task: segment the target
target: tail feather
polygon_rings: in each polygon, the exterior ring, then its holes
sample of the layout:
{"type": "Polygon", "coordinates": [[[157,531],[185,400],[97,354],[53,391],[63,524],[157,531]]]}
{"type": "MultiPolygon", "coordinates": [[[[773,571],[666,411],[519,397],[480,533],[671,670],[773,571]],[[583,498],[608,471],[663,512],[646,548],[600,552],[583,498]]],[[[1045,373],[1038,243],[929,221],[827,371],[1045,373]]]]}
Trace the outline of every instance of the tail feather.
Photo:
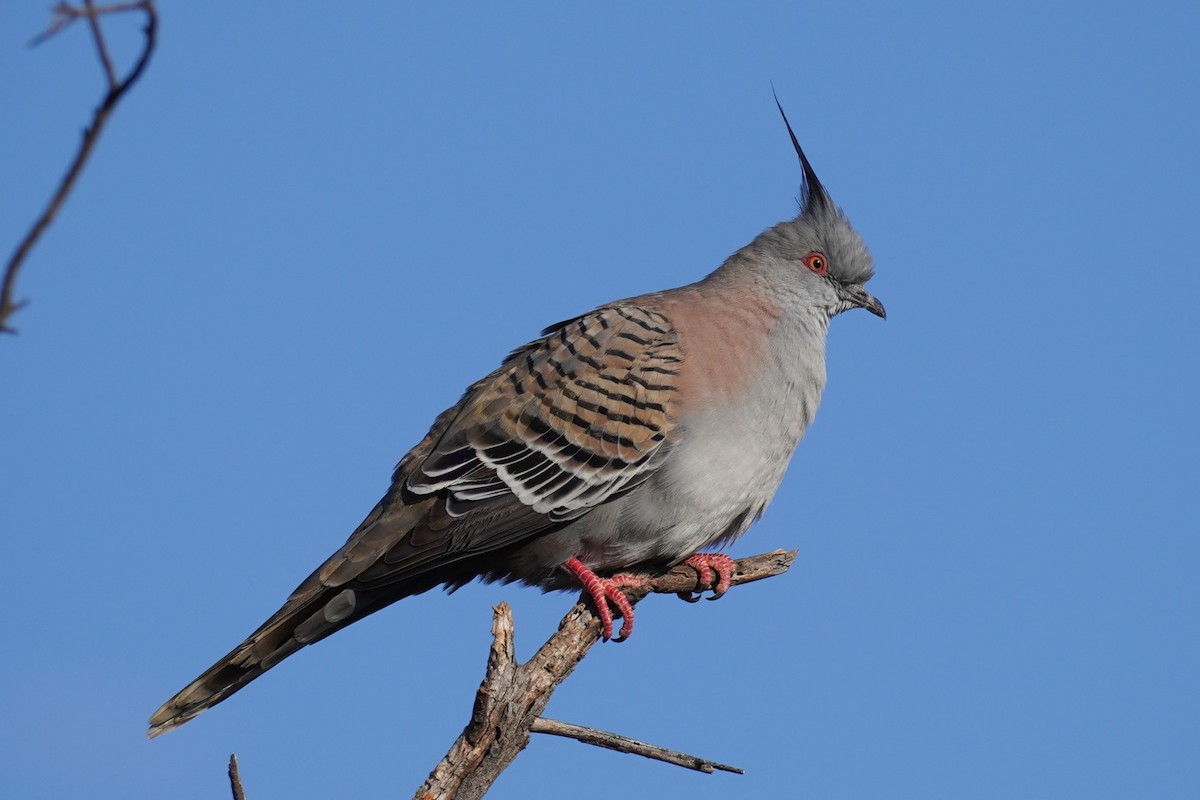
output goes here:
{"type": "Polygon", "coordinates": [[[307,602],[295,604],[289,602],[244,641],[160,707],[150,718],[148,736],[153,738],[181,725],[205,710],[232,695],[286,657],[315,639],[307,637],[302,641],[295,634],[305,626],[312,627],[314,618],[324,617],[327,597],[316,597],[307,602]]]}
{"type": "Polygon", "coordinates": [[[314,643],[402,598],[426,591],[441,583],[465,583],[464,578],[456,573],[436,572],[400,583],[365,589],[333,588],[304,583],[285,605],[244,641],[160,707],[149,719],[148,737],[154,738],[183,724],[207,709],[221,702],[300,649],[314,643]]]}

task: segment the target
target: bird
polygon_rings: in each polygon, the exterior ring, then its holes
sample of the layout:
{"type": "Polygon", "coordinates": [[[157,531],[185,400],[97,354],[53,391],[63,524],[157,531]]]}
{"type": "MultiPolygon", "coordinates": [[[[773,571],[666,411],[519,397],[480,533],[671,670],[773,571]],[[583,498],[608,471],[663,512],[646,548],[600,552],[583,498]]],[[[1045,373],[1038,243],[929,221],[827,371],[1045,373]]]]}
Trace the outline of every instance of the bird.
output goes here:
{"type": "Polygon", "coordinates": [[[829,322],[844,311],[860,307],[886,320],[884,306],[864,288],[875,268],[864,240],[819,181],[776,95],[775,101],[802,167],[798,214],[763,231],[704,278],[691,284],[616,301],[544,328],[540,337],[513,350],[496,370],[467,387],[458,402],[438,416],[423,439],[398,462],[384,496],[342,546],[297,587],[278,611],[234,649],[160,707],[149,719],[149,737],[171,730],[225,699],[295,652],[403,598],[443,585],[451,591],[473,580],[515,581],[549,590],[584,589],[602,620],[602,637],[613,638],[613,610],[623,619],[619,640],[633,633],[633,609],[622,590],[639,582],[627,572],[689,563],[716,598],[728,590],[734,561],[717,550],[741,536],[764,512],[818,407],[826,381],[825,349],[829,322]]]}

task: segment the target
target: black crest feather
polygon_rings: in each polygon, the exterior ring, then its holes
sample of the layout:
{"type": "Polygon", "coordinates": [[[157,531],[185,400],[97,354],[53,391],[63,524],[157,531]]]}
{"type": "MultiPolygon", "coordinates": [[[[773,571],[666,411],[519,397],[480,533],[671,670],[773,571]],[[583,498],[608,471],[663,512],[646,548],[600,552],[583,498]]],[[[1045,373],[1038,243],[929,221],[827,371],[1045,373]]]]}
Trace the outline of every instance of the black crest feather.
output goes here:
{"type": "Polygon", "coordinates": [[[799,159],[802,167],[803,175],[801,190],[801,207],[803,212],[815,211],[822,208],[833,208],[832,200],[818,178],[803,150],[793,130],[776,93],[773,88],[773,95],[799,159]]]}

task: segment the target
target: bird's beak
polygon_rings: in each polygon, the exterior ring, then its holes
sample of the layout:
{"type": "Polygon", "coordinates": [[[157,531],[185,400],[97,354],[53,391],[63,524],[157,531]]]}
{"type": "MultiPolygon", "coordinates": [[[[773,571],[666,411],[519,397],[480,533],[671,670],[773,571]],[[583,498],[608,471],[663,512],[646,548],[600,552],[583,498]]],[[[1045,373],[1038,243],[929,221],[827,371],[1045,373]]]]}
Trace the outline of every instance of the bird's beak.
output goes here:
{"type": "Polygon", "coordinates": [[[839,287],[839,292],[843,299],[857,307],[861,307],[886,320],[886,312],[881,302],[866,291],[865,287],[860,284],[844,284],[839,287]]]}

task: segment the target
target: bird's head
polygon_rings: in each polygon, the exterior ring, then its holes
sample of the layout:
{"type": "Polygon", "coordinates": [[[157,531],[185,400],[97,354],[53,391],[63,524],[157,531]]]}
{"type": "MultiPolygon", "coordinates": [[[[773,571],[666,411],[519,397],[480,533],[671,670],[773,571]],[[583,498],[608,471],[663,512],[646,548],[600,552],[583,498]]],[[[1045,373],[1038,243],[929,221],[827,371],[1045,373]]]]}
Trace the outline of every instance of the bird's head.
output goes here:
{"type": "Polygon", "coordinates": [[[831,317],[848,309],[861,307],[882,318],[887,318],[883,305],[866,290],[865,285],[873,275],[873,260],[864,242],[842,211],[835,205],[807,159],[777,98],[775,98],[802,167],[800,212],[794,219],[783,222],[763,232],[751,246],[762,257],[766,258],[795,292],[811,304],[815,304],[831,317]]]}

